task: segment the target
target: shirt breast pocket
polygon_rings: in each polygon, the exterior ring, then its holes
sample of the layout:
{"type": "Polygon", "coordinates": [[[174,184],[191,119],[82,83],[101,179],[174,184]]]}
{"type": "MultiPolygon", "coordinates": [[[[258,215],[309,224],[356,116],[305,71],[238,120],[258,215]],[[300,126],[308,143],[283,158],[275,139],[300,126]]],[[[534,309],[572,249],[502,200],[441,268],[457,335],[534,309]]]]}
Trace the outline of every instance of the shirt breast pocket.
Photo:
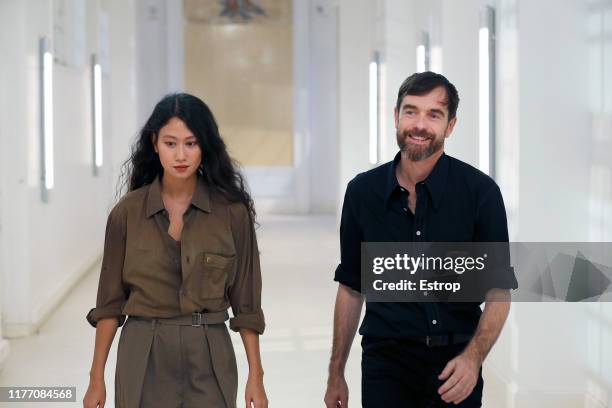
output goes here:
{"type": "Polygon", "coordinates": [[[201,283],[201,297],[204,299],[214,299],[223,298],[227,287],[229,283],[235,256],[229,256],[211,253],[204,253],[202,261],[203,265],[202,271],[203,273],[201,283]]]}

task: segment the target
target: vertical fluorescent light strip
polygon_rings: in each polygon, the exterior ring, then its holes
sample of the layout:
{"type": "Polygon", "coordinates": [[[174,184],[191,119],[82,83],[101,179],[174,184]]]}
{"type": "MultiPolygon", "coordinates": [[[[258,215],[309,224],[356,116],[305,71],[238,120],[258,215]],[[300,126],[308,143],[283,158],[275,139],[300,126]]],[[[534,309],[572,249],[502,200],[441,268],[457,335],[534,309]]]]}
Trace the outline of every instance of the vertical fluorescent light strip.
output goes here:
{"type": "Polygon", "coordinates": [[[378,163],[379,151],[379,61],[378,52],[375,52],[372,60],[369,65],[369,159],[371,164],[375,164],[378,163]]]}
{"type": "Polygon", "coordinates": [[[419,44],[416,49],[417,67],[417,72],[422,72],[426,71],[425,64],[425,47],[423,44],[419,44]]]}
{"type": "Polygon", "coordinates": [[[54,186],[54,132],[53,109],[53,56],[48,50],[44,54],[44,99],[45,153],[45,170],[46,174],[45,181],[45,185],[47,189],[52,189],[54,186]]]}
{"type": "Polygon", "coordinates": [[[489,55],[488,51],[489,45],[489,31],[487,27],[482,27],[479,31],[479,164],[480,170],[488,174],[490,173],[489,154],[489,115],[490,111],[489,100],[489,55]]]}
{"type": "Polygon", "coordinates": [[[53,56],[49,49],[49,44],[47,39],[43,37],[39,41],[40,87],[40,123],[41,161],[42,197],[43,201],[48,201],[48,193],[54,186],[54,153],[53,149],[54,141],[53,126],[54,128],[53,117],[53,56]]]}
{"type": "Polygon", "coordinates": [[[416,49],[417,67],[417,72],[423,72],[431,70],[430,53],[430,46],[429,33],[425,31],[421,32],[420,40],[419,44],[416,49]]]}
{"type": "Polygon", "coordinates": [[[97,171],[103,164],[103,140],[102,117],[102,73],[100,64],[98,63],[95,54],[92,57],[92,92],[93,90],[92,101],[93,108],[92,112],[93,116],[94,155],[94,174],[97,175],[97,171]]]}
{"type": "Polygon", "coordinates": [[[481,170],[492,177],[495,177],[494,171],[495,169],[495,23],[494,25],[495,15],[494,10],[491,6],[486,6],[481,10],[479,36],[479,152],[479,166],[481,170]]]}

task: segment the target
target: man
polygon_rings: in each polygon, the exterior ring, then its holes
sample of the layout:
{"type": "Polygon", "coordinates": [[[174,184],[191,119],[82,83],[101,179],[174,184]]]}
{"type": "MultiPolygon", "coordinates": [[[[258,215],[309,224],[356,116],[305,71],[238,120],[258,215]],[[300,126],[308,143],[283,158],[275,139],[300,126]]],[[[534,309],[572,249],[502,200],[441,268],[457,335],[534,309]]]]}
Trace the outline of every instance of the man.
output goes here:
{"type": "MultiPolygon", "coordinates": [[[[364,297],[361,292],[360,259],[361,242],[508,242],[506,214],[500,189],[492,179],[478,170],[444,153],[444,141],[453,131],[459,99],[456,89],[444,76],[426,71],[408,77],[400,87],[394,112],[397,143],[400,150],[393,161],[358,175],[348,184],[343,206],[340,231],[341,259],[334,278],[339,284],[335,306],[333,346],[325,402],[328,408],[348,407],[348,389],[344,376],[344,369],[358,324],[364,297]]],[[[509,312],[509,290],[517,287],[516,279],[510,269],[486,295],[484,311],[479,308],[480,303],[446,303],[426,302],[398,303],[367,302],[365,316],[359,331],[362,337],[362,406],[367,408],[388,407],[480,407],[483,387],[482,363],[499,335],[509,312]]]]}

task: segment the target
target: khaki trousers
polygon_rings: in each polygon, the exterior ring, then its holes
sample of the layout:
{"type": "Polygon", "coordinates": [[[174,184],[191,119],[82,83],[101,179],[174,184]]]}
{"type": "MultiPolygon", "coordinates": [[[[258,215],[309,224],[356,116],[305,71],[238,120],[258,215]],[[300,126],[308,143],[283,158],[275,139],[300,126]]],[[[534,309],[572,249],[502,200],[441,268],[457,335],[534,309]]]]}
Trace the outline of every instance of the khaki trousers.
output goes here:
{"type": "Polygon", "coordinates": [[[202,324],[192,326],[192,315],[173,318],[158,318],[154,319],[131,316],[127,319],[121,331],[118,347],[115,380],[115,407],[120,408],[139,408],[143,407],[184,408],[236,408],[237,374],[236,359],[228,330],[224,322],[228,317],[227,311],[202,314],[202,324]]]}

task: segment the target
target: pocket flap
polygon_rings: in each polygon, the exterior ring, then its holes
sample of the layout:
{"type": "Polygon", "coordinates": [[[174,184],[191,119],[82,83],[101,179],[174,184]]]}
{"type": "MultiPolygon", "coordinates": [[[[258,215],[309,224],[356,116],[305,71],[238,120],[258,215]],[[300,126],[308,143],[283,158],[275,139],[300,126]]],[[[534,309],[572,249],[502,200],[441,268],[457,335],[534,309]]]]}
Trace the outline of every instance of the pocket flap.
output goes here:
{"type": "Polygon", "coordinates": [[[228,266],[233,260],[235,256],[226,256],[217,254],[209,253],[204,253],[204,263],[210,266],[224,268],[228,266]]]}

